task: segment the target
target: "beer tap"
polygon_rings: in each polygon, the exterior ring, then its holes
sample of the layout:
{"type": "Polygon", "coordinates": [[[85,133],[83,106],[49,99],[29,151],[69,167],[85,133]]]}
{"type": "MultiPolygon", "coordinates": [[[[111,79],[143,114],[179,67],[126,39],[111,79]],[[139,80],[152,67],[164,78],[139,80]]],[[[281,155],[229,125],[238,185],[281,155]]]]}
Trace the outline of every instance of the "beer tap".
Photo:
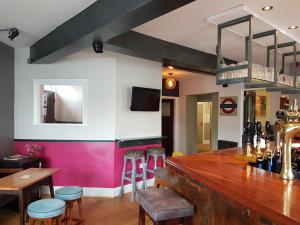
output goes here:
{"type": "Polygon", "coordinates": [[[284,114],[287,114],[283,111],[279,111],[276,115],[278,119],[275,123],[275,149],[274,156],[273,160],[272,171],[276,173],[279,173],[281,169],[281,163],[282,149],[281,145],[282,137],[282,129],[284,121],[283,120],[286,115],[284,114]]]}
{"type": "Polygon", "coordinates": [[[266,160],[266,170],[271,172],[272,168],[274,153],[272,149],[271,150],[270,136],[269,136],[271,132],[271,126],[269,121],[266,121],[265,126],[266,136],[265,134],[266,145],[266,149],[265,149],[263,158],[266,160]]]}
{"type": "Polygon", "coordinates": [[[258,121],[256,123],[256,144],[257,142],[256,147],[256,155],[258,158],[262,156],[263,155],[262,153],[260,143],[261,145],[261,123],[262,122],[258,121]]]}
{"type": "Polygon", "coordinates": [[[246,125],[245,131],[246,135],[246,141],[245,156],[249,157],[252,156],[253,156],[251,152],[251,124],[249,120],[246,125]]]}
{"type": "MultiPolygon", "coordinates": [[[[286,180],[290,180],[294,179],[294,175],[292,169],[292,164],[291,160],[292,152],[292,148],[291,144],[292,140],[296,133],[300,131],[300,122],[298,122],[299,115],[298,110],[297,102],[298,101],[294,100],[292,105],[288,111],[278,111],[276,114],[277,118],[281,120],[283,124],[282,127],[282,137],[283,141],[282,158],[282,167],[280,175],[281,178],[286,180]]],[[[278,129],[278,133],[280,131],[279,127],[278,129]]]]}
{"type": "Polygon", "coordinates": [[[283,121],[280,119],[275,122],[275,151],[276,155],[280,156],[281,159],[281,154],[282,150],[281,147],[282,131],[283,121]]]}
{"type": "Polygon", "coordinates": [[[264,162],[263,154],[261,150],[261,122],[259,121],[257,121],[255,126],[256,140],[256,154],[255,152],[256,158],[256,164],[257,168],[258,168],[262,169],[263,167],[263,160],[264,162]]]}

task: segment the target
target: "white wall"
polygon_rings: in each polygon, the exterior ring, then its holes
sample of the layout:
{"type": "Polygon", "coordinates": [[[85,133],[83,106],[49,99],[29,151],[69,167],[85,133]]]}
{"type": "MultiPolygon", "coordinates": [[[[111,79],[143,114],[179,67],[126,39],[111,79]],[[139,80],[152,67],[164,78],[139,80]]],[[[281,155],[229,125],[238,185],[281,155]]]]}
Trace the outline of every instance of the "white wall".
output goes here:
{"type": "Polygon", "coordinates": [[[237,96],[238,100],[237,105],[238,105],[237,112],[237,116],[218,116],[218,118],[212,118],[212,120],[217,119],[218,121],[218,139],[220,139],[238,142],[240,146],[242,143],[243,121],[243,86],[240,84],[230,85],[226,88],[216,85],[216,81],[214,77],[206,75],[201,75],[199,74],[180,80],[180,96],[178,100],[177,109],[178,113],[175,117],[175,121],[178,125],[175,129],[175,139],[174,147],[176,151],[186,151],[186,95],[193,95],[204,94],[208,93],[219,92],[219,97],[226,96],[237,96]]]}
{"type": "Polygon", "coordinates": [[[116,101],[116,60],[110,57],[106,58],[89,58],[85,56],[70,57],[53,64],[27,64],[27,59],[29,55],[29,48],[20,48],[15,50],[15,139],[74,139],[83,140],[87,139],[102,140],[111,140],[115,138],[115,123],[116,101]],[[52,124],[46,125],[37,125],[33,124],[33,79],[88,79],[87,102],[87,126],[71,125],[56,125],[52,124]]]}
{"type": "Polygon", "coordinates": [[[161,112],[132,112],[129,110],[131,99],[131,86],[138,86],[161,89],[161,64],[154,62],[111,52],[106,52],[103,54],[96,54],[90,49],[75,54],[56,63],[45,65],[31,64],[27,64],[27,59],[29,55],[29,48],[20,48],[15,50],[16,55],[15,64],[15,139],[73,139],[86,140],[90,139],[99,140],[112,140],[120,138],[129,138],[155,136],[161,136],[161,112]],[[44,125],[33,125],[33,79],[88,79],[87,104],[87,126],[71,125],[56,125],[52,124],[44,125]]]}
{"type": "Polygon", "coordinates": [[[83,122],[83,118],[84,96],[84,87],[77,85],[58,85],[54,87],[56,87],[55,96],[55,117],[56,121],[67,122],[76,122],[81,123],[83,122]]]}
{"type": "Polygon", "coordinates": [[[131,92],[132,86],[144,87],[148,88],[161,89],[162,85],[162,67],[161,63],[146,60],[122,55],[117,55],[117,90],[116,135],[116,139],[123,138],[142,137],[157,136],[161,136],[161,111],[157,112],[144,112],[130,111],[131,97],[131,92]]]}
{"type": "Polygon", "coordinates": [[[280,108],[280,102],[281,92],[270,92],[270,117],[269,119],[271,124],[274,125],[277,119],[276,117],[276,113],[280,108]]]}

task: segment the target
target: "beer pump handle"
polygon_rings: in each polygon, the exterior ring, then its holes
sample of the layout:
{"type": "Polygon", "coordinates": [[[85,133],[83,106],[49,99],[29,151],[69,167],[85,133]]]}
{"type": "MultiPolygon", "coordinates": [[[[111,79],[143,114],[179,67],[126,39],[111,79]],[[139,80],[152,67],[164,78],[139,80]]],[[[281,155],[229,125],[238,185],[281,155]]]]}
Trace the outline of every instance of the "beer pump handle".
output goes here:
{"type": "Polygon", "coordinates": [[[266,141],[270,141],[271,127],[271,125],[269,121],[266,121],[265,125],[266,137],[266,141]]]}
{"type": "Polygon", "coordinates": [[[245,130],[247,143],[251,143],[251,133],[250,135],[251,131],[251,123],[248,121],[246,125],[246,126],[245,130]]]}
{"type": "Polygon", "coordinates": [[[258,121],[256,123],[256,130],[257,138],[257,142],[260,142],[261,134],[261,123],[262,122],[258,121]]]}

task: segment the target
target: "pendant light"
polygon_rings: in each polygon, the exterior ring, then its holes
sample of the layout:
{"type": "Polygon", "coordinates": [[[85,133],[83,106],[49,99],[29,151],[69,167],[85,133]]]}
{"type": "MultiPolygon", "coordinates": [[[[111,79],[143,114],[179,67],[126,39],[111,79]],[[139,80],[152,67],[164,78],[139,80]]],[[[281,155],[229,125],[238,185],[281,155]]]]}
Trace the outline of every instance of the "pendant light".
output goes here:
{"type": "Polygon", "coordinates": [[[165,85],[166,89],[171,90],[175,89],[176,85],[176,80],[170,76],[174,75],[172,74],[174,73],[169,73],[167,74],[171,77],[168,77],[165,81],[165,85]]]}

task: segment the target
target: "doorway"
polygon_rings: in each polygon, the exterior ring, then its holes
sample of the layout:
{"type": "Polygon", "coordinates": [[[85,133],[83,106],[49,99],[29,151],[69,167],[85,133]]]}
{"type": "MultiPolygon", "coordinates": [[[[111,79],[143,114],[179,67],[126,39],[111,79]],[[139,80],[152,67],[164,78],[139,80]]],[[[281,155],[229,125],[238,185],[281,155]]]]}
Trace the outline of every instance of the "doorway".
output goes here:
{"type": "Polygon", "coordinates": [[[211,115],[212,109],[212,102],[197,102],[197,152],[201,152],[210,151],[211,147],[211,127],[212,113],[211,115]]]}
{"type": "Polygon", "coordinates": [[[174,149],[174,99],[162,99],[162,136],[167,137],[163,139],[162,140],[162,148],[163,146],[166,150],[166,155],[171,157],[174,149]]]}
{"type": "Polygon", "coordinates": [[[186,99],[186,153],[197,153],[199,144],[205,143],[206,146],[200,146],[202,147],[206,147],[205,151],[218,150],[218,115],[219,93],[207,93],[209,94],[192,95],[188,95],[186,99]],[[201,127],[201,122],[198,123],[197,119],[198,103],[206,102],[210,106],[209,110],[206,110],[205,121],[202,116],[203,129],[201,127]],[[204,130],[205,128],[205,137],[202,138],[201,142],[198,142],[198,128],[204,130]],[[203,122],[206,123],[205,127],[203,122]]]}

